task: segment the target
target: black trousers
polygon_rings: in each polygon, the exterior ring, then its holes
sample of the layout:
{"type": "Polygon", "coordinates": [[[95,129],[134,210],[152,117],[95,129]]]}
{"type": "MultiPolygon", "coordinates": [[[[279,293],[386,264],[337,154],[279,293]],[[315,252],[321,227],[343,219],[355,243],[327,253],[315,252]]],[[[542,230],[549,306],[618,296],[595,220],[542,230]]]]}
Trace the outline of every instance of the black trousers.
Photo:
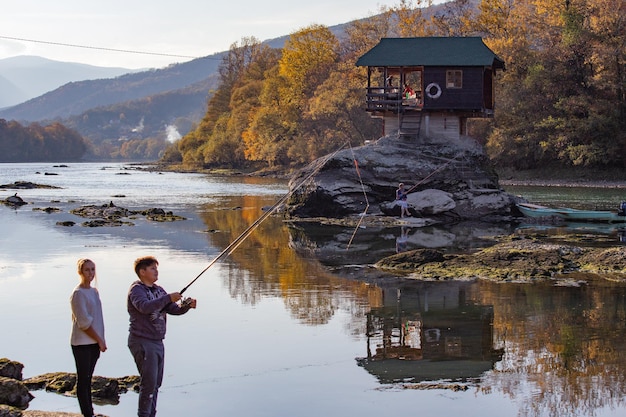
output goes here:
{"type": "Polygon", "coordinates": [[[99,344],[91,344],[89,345],[72,345],[72,351],[74,356],[77,372],[77,377],[76,392],[81,412],[84,417],[93,417],[94,413],[93,409],[91,393],[91,385],[93,373],[100,354],[99,344]]]}

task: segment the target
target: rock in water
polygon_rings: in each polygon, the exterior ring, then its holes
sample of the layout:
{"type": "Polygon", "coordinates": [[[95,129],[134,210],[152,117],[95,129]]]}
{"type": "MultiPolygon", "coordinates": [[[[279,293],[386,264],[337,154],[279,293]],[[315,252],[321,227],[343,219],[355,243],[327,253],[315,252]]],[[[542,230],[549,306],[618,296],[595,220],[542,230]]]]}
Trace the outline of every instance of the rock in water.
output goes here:
{"type": "Polygon", "coordinates": [[[13,196],[8,197],[4,200],[6,204],[14,206],[19,206],[27,204],[24,200],[15,193],[13,196]]]}
{"type": "Polygon", "coordinates": [[[395,191],[401,181],[407,186],[410,212],[414,215],[435,215],[444,220],[478,219],[487,216],[508,216],[514,208],[515,198],[500,189],[497,175],[481,146],[468,140],[460,143],[419,143],[402,139],[397,136],[386,136],[373,143],[351,149],[342,150],[332,157],[316,172],[322,158],[299,171],[289,184],[293,191],[287,204],[286,211],[291,217],[320,217],[339,218],[363,213],[369,202],[368,214],[400,215],[400,209],[395,203],[395,191]],[[292,189],[315,171],[313,177],[297,190],[292,189]]]}

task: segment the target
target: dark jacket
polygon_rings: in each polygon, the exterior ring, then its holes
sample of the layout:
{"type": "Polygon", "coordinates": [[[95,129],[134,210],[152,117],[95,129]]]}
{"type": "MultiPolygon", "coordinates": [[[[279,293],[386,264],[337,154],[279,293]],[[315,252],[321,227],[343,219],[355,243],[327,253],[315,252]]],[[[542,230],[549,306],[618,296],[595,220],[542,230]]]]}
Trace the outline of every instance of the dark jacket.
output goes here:
{"type": "Polygon", "coordinates": [[[166,314],[179,315],[184,314],[191,308],[187,307],[181,307],[177,304],[171,301],[170,297],[166,291],[161,287],[155,284],[151,288],[137,280],[131,286],[128,293],[127,302],[127,306],[130,322],[129,331],[131,335],[153,340],[160,340],[164,339],[166,332],[166,314]]]}

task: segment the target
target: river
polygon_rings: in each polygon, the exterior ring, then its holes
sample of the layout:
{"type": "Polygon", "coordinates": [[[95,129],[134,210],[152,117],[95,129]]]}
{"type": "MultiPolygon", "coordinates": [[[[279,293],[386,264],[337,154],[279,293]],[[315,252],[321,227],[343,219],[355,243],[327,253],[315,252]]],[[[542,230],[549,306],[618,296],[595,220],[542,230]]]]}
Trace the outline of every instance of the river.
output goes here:
{"type": "MultiPolygon", "coordinates": [[[[463,282],[410,282],[397,277],[365,283],[358,272],[368,261],[361,254],[375,252],[377,256],[394,253],[401,230],[378,230],[375,244],[365,230],[356,232],[353,251],[344,245],[354,231],[343,229],[305,230],[294,228],[273,215],[251,234],[237,250],[202,274],[185,294],[198,299],[198,308],[183,316],[168,319],[165,379],[159,395],[158,415],[165,416],[369,416],[408,414],[431,416],[622,416],[626,414],[626,285],[580,275],[576,285],[463,282]],[[316,233],[334,234],[335,248],[326,248],[324,263],[313,252],[302,251],[304,241],[315,247],[316,233]]],[[[103,304],[108,348],[97,364],[95,375],[119,377],[138,373],[126,346],[128,323],[124,297],[134,277],[132,261],[142,255],[155,255],[161,264],[159,282],[167,291],[178,291],[196,277],[220,252],[288,190],[285,182],[268,179],[211,177],[203,174],[150,172],[122,164],[86,163],[82,164],[1,164],[0,184],[27,181],[61,187],[56,189],[0,190],[0,199],[16,192],[30,204],[14,209],[0,204],[0,316],[3,322],[0,356],[24,363],[24,378],[51,372],[74,372],[74,365],[69,343],[70,319],[69,296],[78,279],[75,269],[77,258],[90,257],[97,265],[97,283],[103,304]],[[82,205],[110,203],[135,210],[159,207],[187,218],[179,222],[152,222],[139,215],[120,227],[86,227],[69,211],[82,205]],[[75,221],[75,226],[60,226],[57,222],[75,221]]],[[[435,228],[408,231],[407,247],[435,247],[471,250],[487,244],[481,237],[509,230],[503,228],[465,229],[435,228]]],[[[29,409],[78,412],[76,398],[35,390],[29,409]]],[[[123,393],[118,404],[96,404],[96,412],[113,417],[136,416],[136,392],[123,393]]],[[[624,189],[608,191],[587,188],[560,202],[624,200],[624,189]]],[[[552,202],[565,190],[510,188],[535,202],[552,202]]],[[[608,244],[622,245],[614,230],[600,232],[608,244]]]]}

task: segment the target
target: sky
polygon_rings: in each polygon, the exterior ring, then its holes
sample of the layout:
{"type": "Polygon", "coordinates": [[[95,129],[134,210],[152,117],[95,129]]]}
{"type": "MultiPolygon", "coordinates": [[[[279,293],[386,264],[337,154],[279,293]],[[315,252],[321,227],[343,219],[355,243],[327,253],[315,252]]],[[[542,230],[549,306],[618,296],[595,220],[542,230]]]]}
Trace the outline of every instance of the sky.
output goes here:
{"type": "Polygon", "coordinates": [[[21,0],[17,1],[3,1],[0,17],[0,59],[21,55],[33,55],[64,62],[75,62],[98,66],[135,69],[144,68],[159,68],[228,50],[234,42],[240,42],[243,37],[253,36],[262,41],[287,35],[312,24],[331,26],[370,16],[379,12],[381,6],[397,6],[400,0],[239,0],[235,1],[195,0],[112,0],[102,1],[80,0],[21,0]]]}

